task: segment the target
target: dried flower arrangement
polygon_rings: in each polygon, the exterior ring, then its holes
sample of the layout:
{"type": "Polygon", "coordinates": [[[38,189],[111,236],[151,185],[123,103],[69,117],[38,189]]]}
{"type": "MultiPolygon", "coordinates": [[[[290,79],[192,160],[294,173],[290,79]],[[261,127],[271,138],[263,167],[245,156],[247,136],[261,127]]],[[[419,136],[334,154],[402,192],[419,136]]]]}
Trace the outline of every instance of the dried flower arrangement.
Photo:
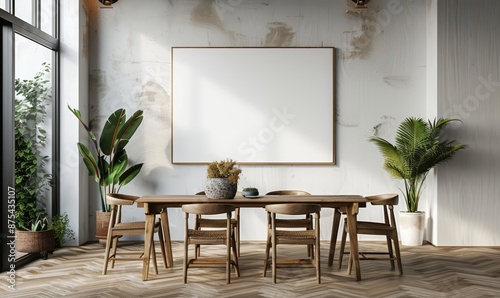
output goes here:
{"type": "Polygon", "coordinates": [[[235,166],[236,162],[230,159],[225,159],[227,160],[217,161],[212,162],[208,165],[207,174],[207,178],[228,178],[229,183],[233,184],[237,184],[241,170],[240,168],[235,166]]]}

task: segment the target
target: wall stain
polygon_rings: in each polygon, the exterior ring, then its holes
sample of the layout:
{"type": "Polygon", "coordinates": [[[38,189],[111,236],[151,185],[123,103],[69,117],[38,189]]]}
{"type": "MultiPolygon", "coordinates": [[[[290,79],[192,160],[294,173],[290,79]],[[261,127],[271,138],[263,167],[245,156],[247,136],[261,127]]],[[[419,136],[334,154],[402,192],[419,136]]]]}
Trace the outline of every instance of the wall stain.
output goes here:
{"type": "Polygon", "coordinates": [[[170,110],[170,97],[164,87],[157,82],[150,80],[143,84],[141,90],[134,95],[138,103],[138,107],[144,111],[143,133],[142,135],[143,141],[140,149],[143,154],[143,158],[144,162],[143,171],[145,175],[150,175],[155,169],[172,168],[171,161],[169,160],[170,152],[170,110]]]}
{"type": "Polygon", "coordinates": [[[377,137],[378,137],[381,135],[381,131],[393,121],[395,120],[395,117],[385,115],[381,117],[381,122],[374,126],[373,129],[373,135],[377,137]]]}
{"type": "Polygon", "coordinates": [[[141,109],[148,110],[149,117],[154,117],[156,120],[165,121],[169,119],[170,107],[170,97],[167,92],[159,83],[153,81],[149,81],[142,85],[142,90],[135,95],[138,105],[141,109]]]}
{"type": "Polygon", "coordinates": [[[355,3],[350,0],[346,0],[346,9],[345,13],[352,17],[352,18],[361,19],[362,23],[361,28],[357,28],[349,31],[344,31],[344,34],[353,34],[346,43],[350,45],[350,48],[346,49],[343,55],[343,59],[367,59],[370,55],[373,49],[373,43],[379,34],[380,35],[384,30],[377,20],[376,16],[377,6],[372,2],[368,4],[368,8],[355,8],[355,3]]]}
{"type": "Polygon", "coordinates": [[[222,32],[228,36],[231,40],[235,41],[235,35],[233,31],[226,28],[223,23],[221,17],[226,13],[231,12],[230,7],[228,9],[228,5],[215,0],[202,0],[191,12],[191,21],[195,24],[202,25],[200,26],[214,27],[222,32]]]}
{"type": "Polygon", "coordinates": [[[266,35],[265,46],[274,46],[279,47],[286,46],[290,46],[293,40],[295,34],[292,30],[293,28],[285,23],[281,22],[272,22],[268,24],[269,31],[266,35]]]}
{"type": "Polygon", "coordinates": [[[400,75],[394,75],[390,76],[387,76],[383,77],[383,81],[389,85],[395,87],[400,87],[400,88],[404,87],[408,87],[411,85],[410,82],[410,76],[400,75]]]}
{"type": "Polygon", "coordinates": [[[353,36],[350,42],[350,49],[348,49],[344,55],[344,59],[367,59],[370,55],[373,49],[373,45],[374,39],[378,36],[377,31],[372,30],[375,20],[373,17],[364,15],[362,16],[363,20],[362,26],[359,35],[353,36]]]}
{"type": "Polygon", "coordinates": [[[89,97],[95,99],[99,98],[103,98],[105,94],[109,91],[109,84],[108,84],[106,75],[105,71],[104,71],[100,69],[94,69],[90,71],[89,78],[89,85],[93,87],[89,89],[89,97]]]}

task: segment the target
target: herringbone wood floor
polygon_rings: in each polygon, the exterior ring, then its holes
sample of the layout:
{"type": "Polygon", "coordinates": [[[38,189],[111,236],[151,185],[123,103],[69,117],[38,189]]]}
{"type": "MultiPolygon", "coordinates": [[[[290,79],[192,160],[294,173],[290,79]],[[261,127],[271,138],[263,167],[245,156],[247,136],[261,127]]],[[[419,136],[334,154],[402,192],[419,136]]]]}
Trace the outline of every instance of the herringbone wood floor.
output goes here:
{"type": "MultiPolygon", "coordinates": [[[[47,260],[39,260],[16,270],[16,290],[12,291],[7,288],[6,272],[2,273],[0,297],[265,297],[500,297],[500,248],[438,248],[428,245],[417,247],[402,247],[404,275],[400,277],[396,271],[391,271],[389,262],[361,261],[362,281],[356,281],[353,275],[347,276],[345,265],[341,271],[336,270],[336,261],[331,269],[327,265],[328,242],[322,243],[322,284],[317,285],[314,268],[278,268],[278,283],[273,285],[270,271],[266,277],[262,277],[264,249],[264,242],[242,242],[240,263],[241,277],[232,276],[231,284],[225,284],[224,269],[214,268],[192,268],[188,273],[188,283],[183,285],[182,274],[183,242],[175,242],[173,247],[174,251],[174,268],[163,269],[163,263],[159,263],[159,274],[155,275],[151,268],[149,281],[141,281],[141,262],[125,262],[117,263],[114,269],[109,269],[106,276],[101,275],[104,247],[96,243],[56,250],[47,260]]],[[[306,249],[301,246],[289,246],[284,250],[278,250],[278,256],[306,255],[306,249]]],[[[361,249],[381,250],[385,244],[381,242],[360,242],[361,249]]],[[[203,247],[203,254],[213,254],[224,253],[224,247],[203,247]]],[[[136,243],[122,246],[127,250],[140,249],[141,245],[136,243]]]]}

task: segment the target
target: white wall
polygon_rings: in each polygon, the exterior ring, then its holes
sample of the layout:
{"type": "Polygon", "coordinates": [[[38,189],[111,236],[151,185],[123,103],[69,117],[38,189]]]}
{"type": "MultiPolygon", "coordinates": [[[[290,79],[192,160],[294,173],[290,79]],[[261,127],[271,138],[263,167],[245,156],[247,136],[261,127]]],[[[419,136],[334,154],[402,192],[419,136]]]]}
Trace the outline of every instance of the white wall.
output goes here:
{"type": "Polygon", "coordinates": [[[86,1],[61,1],[60,10],[61,15],[60,56],[60,149],[60,213],[66,212],[70,220],[70,227],[75,233],[75,240],[68,241],[67,245],[78,245],[89,241],[89,213],[95,214],[95,212],[89,212],[88,172],[84,164],[80,160],[76,145],[77,142],[86,142],[86,135],[80,133],[82,129],[78,121],[67,108],[68,105],[81,110],[85,118],[88,114],[88,62],[87,13],[85,9],[86,1]]]}
{"type": "MultiPolygon", "coordinates": [[[[170,46],[333,46],[338,48],[337,71],[337,166],[244,166],[239,188],[252,185],[264,192],[276,189],[303,189],[315,194],[339,193],[350,194],[371,194],[397,191],[402,185],[388,176],[382,168],[382,158],[375,146],[366,140],[375,134],[391,140],[399,122],[409,116],[427,117],[429,106],[426,86],[429,82],[427,64],[431,63],[440,72],[438,89],[446,79],[463,78],[456,81],[458,85],[447,87],[452,96],[445,96],[439,91],[439,114],[445,109],[444,98],[464,100],[464,94],[474,94],[474,89],[464,90],[467,72],[457,76],[452,70],[443,72],[437,65],[452,46],[439,50],[438,63],[428,58],[428,40],[427,19],[437,3],[422,1],[373,0],[364,14],[346,13],[349,1],[312,0],[220,1],[119,1],[110,9],[101,9],[96,1],[89,1],[89,112],[94,124],[100,127],[107,116],[118,107],[125,107],[130,113],[137,109],[144,109],[144,122],[127,149],[134,162],[145,162],[141,175],[121,191],[136,194],[191,194],[203,189],[205,178],[205,166],[172,165],[170,159],[170,46]]],[[[498,190],[492,180],[499,166],[487,161],[499,141],[490,140],[497,132],[487,124],[493,114],[485,106],[481,126],[469,131],[469,120],[452,136],[466,143],[480,144],[487,156],[483,157],[471,150],[439,169],[439,177],[446,181],[438,187],[440,227],[438,235],[467,217],[447,218],[446,211],[451,205],[459,213],[476,212],[475,218],[485,228],[499,222],[490,216],[498,190]],[[490,170],[456,175],[477,166],[476,157],[490,170]],[[454,204],[456,196],[467,193],[476,194],[473,199],[463,199],[461,204],[454,204]],[[471,208],[479,199],[482,203],[471,208]]],[[[262,209],[242,210],[242,239],[265,239],[265,219],[262,209]]],[[[499,236],[493,241],[469,228],[467,235],[448,233],[445,245],[499,245],[499,236]]],[[[169,210],[173,239],[182,239],[182,215],[180,210],[169,210]]],[[[95,185],[91,182],[89,210],[90,215],[98,208],[98,196],[95,185]]],[[[331,211],[324,210],[322,237],[327,240],[330,233],[331,211]]],[[[379,218],[379,213],[368,207],[359,218],[379,218]]],[[[485,51],[494,57],[499,38],[488,43],[495,45],[490,50],[485,42],[485,51]]],[[[142,209],[129,209],[133,218],[142,218],[142,209]]],[[[498,80],[498,73],[484,66],[485,78],[490,72],[498,80]]],[[[94,229],[91,217],[89,237],[93,239],[94,229]]],[[[430,189],[430,198],[436,198],[436,191],[430,189]]],[[[452,18],[439,12],[438,18],[452,18]]],[[[480,6],[491,7],[488,0],[480,6]]],[[[422,207],[430,206],[424,198],[422,207]]],[[[405,209],[402,200],[399,209],[405,209]]],[[[459,1],[458,6],[468,6],[459,1]]]]}
{"type": "Polygon", "coordinates": [[[460,118],[463,122],[460,128],[452,131],[449,138],[456,138],[469,145],[468,149],[460,154],[460,160],[438,168],[437,216],[439,220],[437,227],[437,238],[433,239],[434,244],[445,246],[466,246],[475,245],[496,246],[500,245],[500,218],[498,214],[500,207],[500,184],[498,179],[500,172],[500,94],[500,18],[500,8],[494,0],[484,1],[439,1],[438,12],[438,65],[439,73],[438,78],[439,114],[460,118]]]}
{"type": "MultiPolygon", "coordinates": [[[[264,192],[276,189],[303,189],[315,194],[339,193],[358,194],[370,194],[398,191],[399,184],[388,176],[382,168],[382,158],[374,145],[366,140],[375,133],[381,136],[391,138],[398,123],[407,116],[425,116],[426,82],[426,2],[374,1],[364,14],[346,13],[348,1],[317,0],[313,1],[175,1],[150,0],[146,1],[119,1],[110,9],[100,9],[98,4],[91,6],[89,28],[90,115],[99,126],[114,109],[125,107],[130,113],[136,109],[144,109],[144,123],[128,147],[130,157],[135,157],[134,162],[145,162],[141,176],[121,191],[136,194],[192,194],[203,189],[205,178],[205,166],[173,166],[170,161],[170,46],[333,46],[338,48],[337,109],[337,148],[338,166],[244,166],[240,187],[252,185],[264,192]]],[[[244,239],[265,239],[265,218],[262,210],[243,210],[242,234],[244,239]]],[[[173,239],[182,239],[182,215],[180,210],[169,210],[173,239]]],[[[326,240],[330,233],[331,211],[325,210],[322,215],[325,223],[322,234],[326,240]]],[[[361,218],[378,217],[379,213],[369,209],[362,213],[361,218]]],[[[95,188],[92,193],[95,198],[90,207],[95,209],[98,201],[95,188]]],[[[131,210],[139,218],[142,210],[131,210]]]]}

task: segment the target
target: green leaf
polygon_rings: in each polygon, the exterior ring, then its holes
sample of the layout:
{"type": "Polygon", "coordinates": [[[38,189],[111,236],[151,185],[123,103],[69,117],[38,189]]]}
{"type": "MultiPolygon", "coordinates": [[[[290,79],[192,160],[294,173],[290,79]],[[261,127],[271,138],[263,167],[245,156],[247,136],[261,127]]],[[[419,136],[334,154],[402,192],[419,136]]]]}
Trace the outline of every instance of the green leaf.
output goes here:
{"type": "Polygon", "coordinates": [[[131,167],[127,170],[120,176],[119,183],[120,186],[123,186],[127,184],[131,181],[138,175],[142,168],[143,164],[141,163],[142,164],[137,164],[131,167]]]}
{"type": "Polygon", "coordinates": [[[90,175],[94,177],[98,180],[100,176],[100,172],[97,164],[96,159],[90,151],[85,145],[81,143],[77,143],[78,148],[79,152],[82,157],[83,161],[87,167],[88,170],[90,175]]]}
{"type": "Polygon", "coordinates": [[[124,125],[126,117],[126,113],[124,109],[119,109],[112,113],[109,117],[104,126],[101,134],[99,143],[102,153],[109,156],[113,153],[113,148],[115,147],[115,143],[118,137],[118,134],[122,126],[124,125]]]}
{"type": "Polygon", "coordinates": [[[125,150],[121,150],[115,154],[112,163],[112,167],[110,173],[111,177],[110,177],[113,184],[118,184],[119,179],[120,175],[124,172],[128,162],[128,157],[125,150]]]}
{"type": "Polygon", "coordinates": [[[118,134],[117,140],[115,146],[115,150],[116,152],[123,149],[128,143],[142,122],[143,118],[143,110],[138,110],[131,116],[121,128],[118,134]]]}

